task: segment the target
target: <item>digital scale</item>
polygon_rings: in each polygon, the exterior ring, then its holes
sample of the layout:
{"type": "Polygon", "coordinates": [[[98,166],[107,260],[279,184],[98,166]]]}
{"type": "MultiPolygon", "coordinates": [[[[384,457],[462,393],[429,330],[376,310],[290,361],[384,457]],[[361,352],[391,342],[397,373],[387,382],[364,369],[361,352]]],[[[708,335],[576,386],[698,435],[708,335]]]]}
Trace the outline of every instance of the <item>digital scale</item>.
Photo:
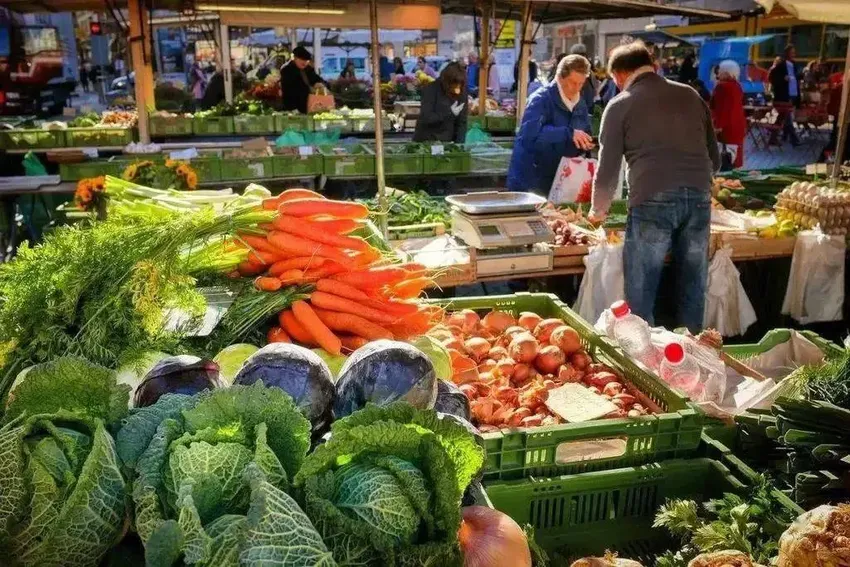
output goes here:
{"type": "Polygon", "coordinates": [[[494,275],[525,272],[535,272],[551,270],[553,266],[553,250],[544,244],[553,241],[555,235],[536,208],[547,201],[540,196],[530,193],[491,191],[450,196],[445,199],[452,207],[452,234],[476,250],[476,270],[479,275],[494,275]]]}

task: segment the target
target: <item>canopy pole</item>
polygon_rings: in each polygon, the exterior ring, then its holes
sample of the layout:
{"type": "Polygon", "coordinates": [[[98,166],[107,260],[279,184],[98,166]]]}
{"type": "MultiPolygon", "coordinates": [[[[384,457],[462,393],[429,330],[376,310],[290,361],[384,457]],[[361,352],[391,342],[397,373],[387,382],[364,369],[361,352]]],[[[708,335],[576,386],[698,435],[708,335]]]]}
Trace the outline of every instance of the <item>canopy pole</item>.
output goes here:
{"type": "Polygon", "coordinates": [[[153,76],[150,57],[150,39],[146,34],[148,27],[147,23],[148,19],[147,8],[140,0],[128,0],[129,37],[131,61],[135,75],[135,85],[134,89],[138,118],[139,139],[141,143],[150,143],[149,122],[149,110],[155,107],[153,83],[153,76]]]}
{"type": "Polygon", "coordinates": [[[483,118],[486,112],[486,104],[488,92],[489,74],[490,48],[491,10],[492,5],[490,1],[485,1],[482,6],[481,27],[481,41],[479,53],[479,110],[478,114],[483,118]]]}
{"type": "Polygon", "coordinates": [[[841,102],[839,116],[835,118],[838,122],[838,129],[833,169],[832,172],[832,185],[834,189],[838,182],[848,135],[847,131],[850,120],[848,113],[850,113],[850,85],[850,42],[848,42],[845,64],[845,70],[843,80],[842,98],[841,102]]]}
{"type": "Polygon", "coordinates": [[[225,98],[226,103],[233,103],[233,84],[232,65],[229,36],[229,25],[220,24],[219,28],[220,32],[221,57],[222,71],[224,80],[225,98]]]}
{"type": "Polygon", "coordinates": [[[384,168],[384,157],[382,107],[381,95],[380,50],[378,28],[378,21],[377,0],[370,0],[370,10],[371,42],[372,46],[371,53],[373,88],[375,123],[375,163],[377,183],[377,196],[380,209],[383,213],[380,218],[380,227],[384,236],[388,237],[388,220],[387,216],[388,206],[386,191],[384,168]]]}
{"type": "Polygon", "coordinates": [[[520,52],[520,62],[517,80],[517,128],[520,125],[527,101],[530,51],[532,27],[531,22],[531,1],[527,0],[524,4],[521,25],[521,34],[522,40],[520,52]]]}
{"type": "Polygon", "coordinates": [[[320,28],[313,28],[313,56],[314,66],[317,70],[320,74],[323,65],[322,44],[320,28]]]}

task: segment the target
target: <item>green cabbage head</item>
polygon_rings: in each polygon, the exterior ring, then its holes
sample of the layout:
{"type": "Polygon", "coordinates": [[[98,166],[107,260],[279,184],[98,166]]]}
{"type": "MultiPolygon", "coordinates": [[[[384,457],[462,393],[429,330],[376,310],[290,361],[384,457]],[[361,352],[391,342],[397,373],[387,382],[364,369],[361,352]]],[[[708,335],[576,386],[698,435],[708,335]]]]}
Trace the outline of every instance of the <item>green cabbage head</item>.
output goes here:
{"type": "Polygon", "coordinates": [[[252,565],[305,567],[334,565],[333,559],[311,523],[286,491],[304,459],[310,444],[310,425],[289,396],[278,388],[267,388],[259,382],[251,386],[237,386],[191,396],[167,394],[151,406],[133,411],[117,435],[117,447],[123,462],[132,469],[136,529],[145,546],[146,562],[149,567],[179,564],[218,567],[252,565]]]}
{"type": "Polygon", "coordinates": [[[434,411],[418,410],[405,403],[398,403],[383,407],[371,405],[333,424],[330,439],[308,456],[295,479],[295,485],[304,489],[305,511],[321,534],[339,565],[393,566],[397,565],[444,566],[461,564],[461,558],[457,535],[461,520],[461,501],[464,492],[483,464],[484,451],[464,426],[449,417],[441,417],[434,411]]]}

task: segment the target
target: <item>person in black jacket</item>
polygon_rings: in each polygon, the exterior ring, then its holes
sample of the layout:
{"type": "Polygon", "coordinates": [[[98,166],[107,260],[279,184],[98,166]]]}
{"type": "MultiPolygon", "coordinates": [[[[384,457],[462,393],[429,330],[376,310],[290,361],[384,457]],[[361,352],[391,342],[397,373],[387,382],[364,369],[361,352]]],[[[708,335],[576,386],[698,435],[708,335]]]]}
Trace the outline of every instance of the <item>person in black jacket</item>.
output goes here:
{"type": "Polygon", "coordinates": [[[295,110],[307,114],[307,100],[314,86],[319,83],[326,83],[316,72],[310,64],[312,56],[306,48],[299,46],[293,50],[293,58],[282,67],[280,71],[281,78],[280,82],[282,93],[282,110],[287,111],[295,110]]]}
{"type": "Polygon", "coordinates": [[[422,89],[420,113],[413,139],[416,142],[429,142],[434,141],[464,143],[466,134],[468,113],[466,78],[466,73],[459,63],[453,62],[445,67],[438,79],[422,89]]]}
{"type": "Polygon", "coordinates": [[[794,126],[794,114],[793,107],[798,107],[800,100],[800,91],[799,78],[795,63],[796,51],[794,45],[790,45],[785,48],[783,56],[769,71],[769,79],[775,107],[782,116],[784,137],[791,140],[793,146],[798,146],[800,142],[794,126]]]}

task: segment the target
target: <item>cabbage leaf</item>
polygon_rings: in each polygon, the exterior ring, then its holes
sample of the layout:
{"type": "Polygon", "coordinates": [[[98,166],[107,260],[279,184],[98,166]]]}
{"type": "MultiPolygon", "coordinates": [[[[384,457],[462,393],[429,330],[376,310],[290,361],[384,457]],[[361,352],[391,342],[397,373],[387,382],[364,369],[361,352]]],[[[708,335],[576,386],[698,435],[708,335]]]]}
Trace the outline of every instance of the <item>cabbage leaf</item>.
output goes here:
{"type": "Polygon", "coordinates": [[[405,403],[397,403],[382,407],[371,405],[332,424],[330,439],[308,456],[294,480],[295,486],[304,489],[306,514],[312,520],[339,565],[372,565],[376,566],[413,565],[456,565],[462,562],[457,536],[461,521],[461,504],[463,493],[483,466],[484,452],[471,433],[453,419],[440,417],[436,412],[416,409],[405,403]]]}
{"type": "Polygon", "coordinates": [[[118,451],[134,476],[132,495],[135,508],[137,531],[145,546],[147,566],[170,566],[180,559],[186,565],[225,567],[251,564],[299,566],[334,566],[333,559],[315,529],[293,499],[286,493],[309,448],[311,426],[285,391],[259,383],[203,392],[195,396],[165,395],[152,406],[133,411],[118,434],[118,451]]]}

